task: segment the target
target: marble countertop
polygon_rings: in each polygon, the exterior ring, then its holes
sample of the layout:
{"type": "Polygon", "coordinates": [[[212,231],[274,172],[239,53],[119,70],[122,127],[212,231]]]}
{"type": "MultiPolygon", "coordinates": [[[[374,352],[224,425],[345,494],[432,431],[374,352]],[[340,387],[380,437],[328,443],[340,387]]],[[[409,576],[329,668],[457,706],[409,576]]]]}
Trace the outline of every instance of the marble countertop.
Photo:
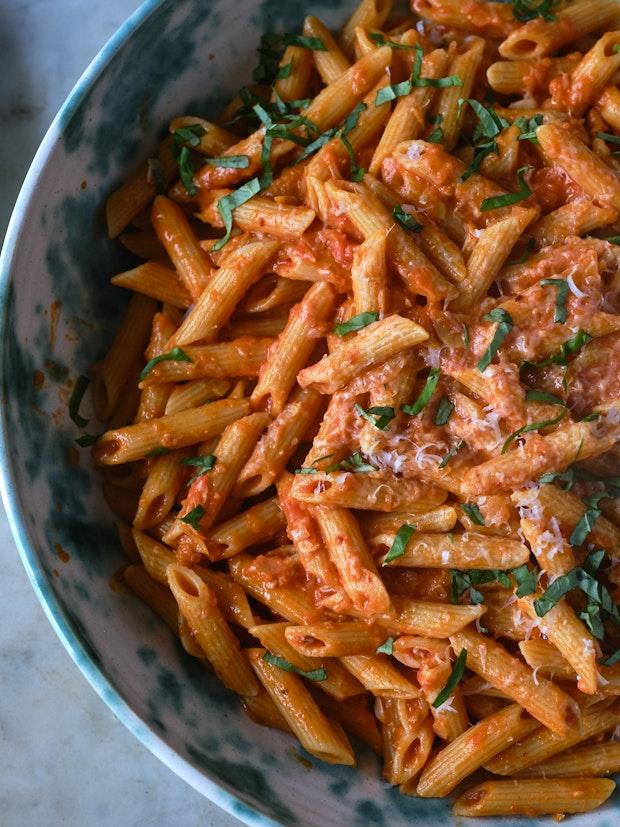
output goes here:
{"type": "MultiPolygon", "coordinates": [[[[31,588],[0,505],[0,565],[2,569],[0,640],[0,751],[3,759],[0,777],[0,817],[3,827],[135,827],[181,825],[185,827],[239,827],[240,822],[206,800],[155,758],[120,723],[89,686],[53,632],[31,588]]],[[[3,0],[0,33],[0,165],[0,240],[3,236],[21,182],[46,129],[76,80],[103,44],[139,4],[136,0],[107,0],[99,5],[80,0],[3,0]]]]}

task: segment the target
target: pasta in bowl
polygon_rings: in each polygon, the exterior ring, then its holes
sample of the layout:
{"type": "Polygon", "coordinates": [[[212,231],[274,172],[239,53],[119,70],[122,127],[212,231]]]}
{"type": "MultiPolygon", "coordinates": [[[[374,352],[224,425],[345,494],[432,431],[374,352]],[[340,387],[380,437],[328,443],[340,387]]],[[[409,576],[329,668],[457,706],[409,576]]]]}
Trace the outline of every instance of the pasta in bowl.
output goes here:
{"type": "MultiPolygon", "coordinates": [[[[617,557],[620,527],[617,463],[620,420],[618,376],[620,167],[613,148],[620,142],[620,14],[613,0],[497,3],[414,0],[411,13],[393,14],[390,2],[365,2],[333,33],[317,16],[306,16],[301,32],[264,34],[253,78],[213,120],[180,113],[157,150],[106,202],[108,233],[143,261],[111,278],[133,294],[111,349],[93,369],[93,406],[106,432],[83,431],[76,440],[92,450],[128,561],[121,582],[167,623],[187,654],[236,694],[252,722],[295,736],[307,754],[331,765],[356,766],[359,741],[381,756],[384,781],[415,801],[451,796],[455,816],[539,816],[590,812],[610,799],[620,762],[620,747],[613,736],[620,722],[620,656],[617,557]]],[[[74,386],[69,410],[79,427],[86,378],[74,386]]]]}

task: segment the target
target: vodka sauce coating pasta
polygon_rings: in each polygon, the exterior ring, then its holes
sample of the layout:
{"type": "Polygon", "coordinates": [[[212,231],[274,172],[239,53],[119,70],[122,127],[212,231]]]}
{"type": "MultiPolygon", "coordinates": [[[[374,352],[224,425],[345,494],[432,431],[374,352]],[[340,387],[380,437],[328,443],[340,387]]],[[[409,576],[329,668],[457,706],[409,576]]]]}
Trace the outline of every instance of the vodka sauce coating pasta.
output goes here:
{"type": "MultiPolygon", "coordinates": [[[[190,656],[207,661],[255,723],[293,734],[316,759],[354,767],[358,737],[384,758],[383,777],[406,795],[445,797],[457,790],[456,815],[562,815],[592,810],[611,796],[620,756],[613,734],[620,721],[620,157],[620,13],[616,0],[412,1],[409,16],[395,15],[390,0],[364,0],[337,32],[308,15],[297,32],[264,34],[254,78],[212,122],[179,112],[158,152],[107,200],[108,233],[141,258],[111,280],[132,296],[109,353],[94,367],[94,408],[108,430],[79,436],[104,476],[104,496],[122,520],[120,535],[131,561],[125,576],[129,589],[162,617],[190,656]]],[[[76,426],[86,427],[78,410],[88,379],[79,377],[69,407],[76,426]]]]}

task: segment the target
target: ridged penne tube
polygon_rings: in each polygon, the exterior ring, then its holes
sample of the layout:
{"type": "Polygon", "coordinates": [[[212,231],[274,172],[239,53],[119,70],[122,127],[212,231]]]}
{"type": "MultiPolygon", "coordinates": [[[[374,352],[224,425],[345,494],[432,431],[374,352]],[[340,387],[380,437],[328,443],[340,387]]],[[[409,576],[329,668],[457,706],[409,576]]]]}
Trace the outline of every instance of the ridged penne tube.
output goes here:
{"type": "Polygon", "coordinates": [[[223,379],[200,379],[187,382],[181,385],[177,385],[171,392],[166,403],[165,414],[177,413],[184,410],[202,405],[208,401],[219,399],[227,395],[231,385],[230,381],[223,379]]]}
{"type": "Polygon", "coordinates": [[[320,39],[326,50],[314,50],[312,54],[316,68],[324,83],[329,84],[341,77],[350,67],[350,62],[342,52],[326,26],[320,20],[313,16],[309,16],[305,18],[303,29],[304,35],[320,39]]]}
{"type": "MultiPolygon", "coordinates": [[[[568,532],[572,531],[586,511],[586,505],[572,492],[563,490],[554,485],[541,485],[537,493],[538,500],[548,514],[553,514],[557,519],[561,528],[568,532]]],[[[588,536],[589,541],[613,554],[620,544],[620,528],[612,523],[603,516],[599,516],[594,522],[588,536]]]]}
{"type": "Polygon", "coordinates": [[[191,303],[192,298],[184,286],[180,281],[175,271],[170,269],[155,262],[147,262],[131,270],[120,273],[111,279],[112,284],[129,289],[162,302],[166,302],[182,309],[188,308],[191,303]]]}
{"type": "Polygon", "coordinates": [[[482,677],[478,675],[475,675],[463,681],[460,686],[463,696],[468,697],[471,695],[478,695],[488,697],[500,698],[506,701],[510,701],[510,697],[502,690],[494,686],[482,677]]]}
{"type": "Polygon", "coordinates": [[[343,657],[341,661],[347,670],[374,696],[389,698],[417,699],[421,697],[420,690],[403,675],[391,662],[387,656],[380,654],[371,656],[361,655],[343,657]]]}
{"type": "Polygon", "coordinates": [[[226,323],[250,286],[259,279],[278,248],[277,241],[252,241],[234,251],[211,279],[169,343],[169,347],[186,345],[199,340],[206,344],[216,340],[218,332],[226,323]]]}
{"type": "Polygon", "coordinates": [[[183,347],[183,351],[191,361],[164,361],[153,368],[140,384],[142,388],[161,383],[176,382],[187,382],[198,379],[224,379],[228,377],[256,377],[273,341],[272,337],[242,336],[227,342],[219,342],[209,345],[183,347]]]}
{"type": "Polygon", "coordinates": [[[600,710],[592,709],[583,714],[579,729],[567,735],[559,735],[544,727],[531,734],[520,743],[508,748],[485,764],[485,768],[498,775],[510,775],[546,760],[553,756],[602,733],[615,728],[620,722],[620,712],[616,703],[615,707],[600,710]]]}
{"type": "Polygon", "coordinates": [[[595,155],[575,133],[554,123],[539,126],[536,135],[545,160],[550,164],[555,163],[565,171],[584,191],[589,197],[602,206],[609,206],[620,210],[620,178],[599,156],[595,155]]]}
{"type": "Polygon", "coordinates": [[[227,148],[237,141],[237,136],[233,133],[215,124],[195,116],[186,115],[174,118],[169,125],[169,130],[172,135],[177,130],[185,128],[189,126],[199,126],[204,130],[204,134],[198,136],[199,142],[195,149],[203,155],[214,156],[218,156],[227,148]]]}
{"type": "Polygon", "coordinates": [[[153,203],[152,216],[152,224],[159,238],[175,267],[181,281],[194,301],[200,296],[211,277],[211,268],[207,255],[202,249],[181,207],[164,196],[158,196],[153,203]]]}
{"type": "Polygon", "coordinates": [[[560,737],[578,729],[580,717],[579,708],[573,699],[545,678],[538,678],[537,684],[533,679],[531,670],[507,652],[502,645],[468,628],[450,636],[452,646],[455,651],[467,650],[467,664],[470,669],[490,683],[503,691],[523,707],[534,717],[560,737]]]}
{"type": "Polygon", "coordinates": [[[255,413],[232,421],[225,429],[213,452],[215,460],[212,470],[197,477],[190,485],[183,507],[180,519],[199,505],[203,511],[197,524],[198,528],[190,527],[186,522],[182,526],[184,533],[190,537],[195,536],[197,531],[204,535],[213,524],[228,498],[240,470],[255,447],[258,438],[268,421],[267,414],[255,413]]]}
{"type": "Polygon", "coordinates": [[[121,244],[134,255],[144,260],[151,260],[166,266],[170,266],[170,260],[163,245],[162,245],[154,231],[150,229],[144,230],[137,230],[121,234],[118,239],[121,244]]]}
{"type": "Polygon", "coordinates": [[[561,57],[537,60],[520,60],[498,61],[490,65],[486,73],[487,80],[492,89],[503,94],[517,94],[521,95],[535,85],[536,90],[547,91],[549,81],[563,74],[571,72],[577,65],[582,57],[578,52],[561,57]]]}
{"type": "MultiPolygon", "coordinates": [[[[382,47],[363,57],[342,75],[319,92],[301,114],[316,125],[317,129],[322,132],[341,122],[363,96],[379,81],[392,59],[392,50],[388,47],[382,47]]],[[[195,180],[201,189],[211,189],[228,186],[251,177],[258,171],[261,165],[261,153],[265,128],[261,127],[258,131],[240,141],[225,151],[224,155],[246,155],[250,160],[248,168],[218,168],[206,165],[196,174],[195,180]]],[[[272,164],[296,146],[292,141],[275,139],[271,153],[272,164]]]]}
{"type": "Polygon", "coordinates": [[[546,22],[540,17],[530,20],[509,34],[499,47],[500,55],[508,60],[535,59],[551,55],[562,47],[598,29],[604,28],[612,22],[617,15],[617,4],[612,0],[576,0],[558,11],[553,17],[553,21],[546,22]]]}
{"type": "Polygon", "coordinates": [[[358,474],[350,472],[333,472],[328,474],[318,471],[314,474],[300,474],[295,476],[292,489],[293,496],[303,502],[310,504],[360,509],[385,512],[405,510],[413,514],[427,511],[436,505],[440,505],[446,500],[446,493],[441,489],[414,479],[390,478],[384,475],[358,474]]]}
{"type": "Polygon", "coordinates": [[[267,691],[261,686],[257,695],[251,696],[245,696],[240,699],[245,712],[252,721],[262,726],[279,729],[292,735],[292,731],[275,705],[267,691]]]}
{"type": "Polygon", "coordinates": [[[375,539],[387,533],[396,533],[401,526],[406,523],[415,525],[417,531],[426,532],[450,532],[456,524],[457,514],[455,509],[448,505],[440,506],[433,510],[420,513],[412,512],[366,513],[358,516],[359,523],[365,536],[371,538],[370,542],[374,544],[375,539]]]}
{"type": "Polygon", "coordinates": [[[467,276],[459,285],[460,294],[450,305],[452,311],[467,311],[478,305],[496,278],[516,242],[530,223],[538,217],[538,210],[515,207],[510,215],[486,227],[480,234],[467,262],[467,276]]]}
{"type": "MultiPolygon", "coordinates": [[[[257,196],[235,208],[233,216],[235,225],[245,232],[262,233],[277,239],[294,241],[306,231],[316,216],[314,210],[305,206],[297,206],[278,203],[266,197],[257,196]]],[[[224,223],[217,209],[217,200],[212,192],[207,192],[200,195],[201,212],[196,216],[204,222],[223,229],[224,223]]]]}
{"type": "Polygon", "coordinates": [[[381,734],[377,724],[377,720],[370,707],[370,703],[374,700],[368,693],[360,694],[341,701],[337,701],[319,690],[309,687],[319,707],[329,719],[337,722],[348,732],[370,747],[376,753],[381,755],[383,746],[381,734]]]}
{"type": "Polygon", "coordinates": [[[428,714],[428,705],[420,699],[379,698],[376,703],[377,711],[382,724],[384,765],[383,776],[389,783],[401,785],[401,792],[406,792],[402,785],[412,782],[428,759],[434,738],[431,719],[428,714]]]}
{"type": "Polygon", "coordinates": [[[264,660],[266,649],[255,648],[245,650],[252,666],[262,684],[268,692],[280,713],[304,748],[313,755],[329,764],[355,765],[355,758],[347,738],[342,730],[332,725],[320,710],[300,678],[291,672],[287,672],[264,660]]]}
{"type": "Polygon", "coordinates": [[[469,98],[483,57],[485,43],[481,38],[471,37],[466,42],[466,50],[461,54],[457,54],[452,57],[447,71],[450,76],[457,76],[461,81],[460,86],[450,86],[440,89],[435,106],[436,116],[441,117],[441,126],[443,133],[441,143],[447,151],[451,151],[456,144],[465,112],[465,106],[459,104],[459,100],[469,98]]]}
{"type": "MultiPolygon", "coordinates": [[[[115,191],[109,196],[106,202],[106,219],[109,237],[116,238],[139,213],[150,203],[157,193],[157,187],[155,177],[151,171],[152,167],[147,161],[115,191]]],[[[172,138],[166,138],[160,145],[156,159],[163,176],[165,184],[170,185],[178,171],[177,163],[172,153],[172,138]]]]}
{"type": "Polygon", "coordinates": [[[252,394],[253,408],[265,406],[274,417],[281,413],[298,373],[306,364],[318,340],[326,334],[325,327],[334,307],[336,292],[328,282],[317,282],[309,289],[301,302],[291,309],[287,325],[271,348],[261,369],[258,382],[252,394]]]}
{"type": "Polygon", "coordinates": [[[538,247],[560,244],[567,236],[579,236],[584,235],[592,230],[607,226],[615,222],[618,216],[618,211],[612,207],[606,206],[598,206],[592,201],[587,200],[575,201],[561,206],[546,215],[541,217],[529,227],[527,234],[532,236],[538,247]]]}
{"type": "Polygon", "coordinates": [[[455,816],[473,817],[482,816],[523,815],[531,818],[540,815],[548,815],[589,812],[604,803],[612,795],[616,783],[608,779],[587,779],[573,778],[569,780],[554,779],[550,780],[532,780],[486,781],[460,795],[455,802],[453,812],[455,816]]]}
{"type": "Polygon", "coordinates": [[[274,613],[286,619],[300,623],[310,623],[318,620],[319,612],[309,591],[291,586],[273,586],[257,571],[255,558],[241,553],[228,561],[230,572],[233,579],[241,585],[248,594],[266,606],[274,613]]]}
{"type": "Polygon", "coordinates": [[[195,408],[107,432],[99,438],[93,447],[92,452],[95,461],[104,465],[113,465],[143,459],[150,451],[162,447],[175,449],[192,445],[222,433],[225,427],[249,412],[249,399],[225,399],[195,408]]]}
{"type": "Polygon", "coordinates": [[[448,27],[472,31],[480,35],[497,38],[503,37],[517,25],[509,9],[505,8],[504,4],[497,2],[483,2],[476,0],[470,6],[465,7],[456,0],[414,0],[411,7],[417,14],[430,20],[448,27]]]}
{"type": "Polygon", "coordinates": [[[181,613],[185,618],[195,640],[204,652],[219,678],[226,687],[244,696],[251,696],[258,693],[259,687],[246,660],[242,654],[238,640],[231,631],[218,606],[214,591],[192,569],[172,563],[167,570],[168,583],[177,602],[181,613]]]}
{"type": "Polygon", "coordinates": [[[277,315],[267,315],[235,320],[231,321],[224,329],[223,334],[224,338],[233,338],[250,336],[261,337],[277,337],[284,329],[288,320],[287,308],[283,308],[277,315]]]}
{"type": "Polygon", "coordinates": [[[287,77],[277,77],[274,86],[274,92],[285,102],[303,99],[307,97],[314,68],[313,54],[310,50],[297,46],[287,46],[280,62],[281,68],[291,65],[290,71],[287,77]]]}
{"type": "MultiPolygon", "coordinates": [[[[413,89],[411,93],[398,99],[377,145],[367,171],[374,176],[379,174],[383,160],[390,155],[392,150],[403,141],[420,137],[425,127],[425,112],[430,106],[436,93],[432,86],[413,89]]],[[[437,49],[424,56],[421,69],[421,76],[427,78],[439,78],[444,74],[448,61],[448,53],[443,49],[437,49]]]]}
{"type": "MultiPolygon", "coordinates": [[[[599,675],[597,667],[598,647],[596,641],[576,615],[572,607],[564,600],[559,600],[539,621],[538,629],[560,652],[572,666],[578,676],[578,687],[581,692],[592,695],[598,691],[599,675]]],[[[527,596],[519,599],[519,605],[531,619],[538,619],[532,596],[527,596]]]]}
{"type": "Polygon", "coordinates": [[[356,250],[354,255],[351,273],[351,281],[354,305],[354,315],[366,312],[377,312],[380,318],[384,318],[388,306],[387,291],[386,254],[386,236],[383,231],[367,238],[356,250]]]}
{"type": "Polygon", "coordinates": [[[549,678],[559,680],[576,681],[576,673],[569,663],[553,644],[538,638],[533,638],[529,640],[523,640],[519,642],[519,649],[525,661],[535,672],[539,672],[549,678]]]}
{"type": "Polygon", "coordinates": [[[428,338],[428,333],[419,325],[398,315],[392,315],[369,325],[351,337],[344,340],[337,350],[325,356],[317,363],[299,372],[297,379],[302,387],[313,386],[322,393],[333,393],[346,384],[357,375],[373,365],[386,361],[398,353],[419,344],[428,338]]]}
{"type": "Polygon", "coordinates": [[[439,603],[413,599],[392,593],[391,598],[396,613],[394,618],[382,622],[391,633],[398,634],[419,635],[444,639],[451,635],[456,633],[483,615],[485,611],[484,605],[477,605],[465,606],[439,603]]]}
{"type": "Polygon", "coordinates": [[[310,284],[294,281],[283,277],[267,274],[250,290],[245,298],[238,307],[238,312],[250,314],[261,314],[274,309],[297,302],[302,299],[310,284]]]}
{"type": "Polygon", "coordinates": [[[468,695],[465,699],[466,708],[469,715],[479,721],[496,713],[507,706],[507,702],[499,698],[490,696],[480,695],[468,695]]]}
{"type": "Polygon", "coordinates": [[[424,767],[416,788],[416,795],[423,797],[445,797],[465,778],[471,774],[496,754],[531,731],[533,721],[518,704],[512,704],[476,724],[438,752],[424,767]]]}
{"type": "Polygon", "coordinates": [[[271,498],[257,504],[213,528],[207,536],[207,546],[210,559],[214,561],[226,559],[253,545],[259,544],[268,540],[277,534],[286,525],[276,497],[271,498]]]}
{"type": "Polygon", "coordinates": [[[318,506],[313,511],[331,560],[337,569],[344,590],[352,602],[354,608],[363,613],[368,618],[390,612],[391,607],[390,599],[377,571],[374,561],[366,546],[355,518],[348,510],[340,508],[329,508],[318,506]]]}
{"type": "Polygon", "coordinates": [[[137,293],[131,296],[121,325],[108,352],[98,367],[94,378],[93,391],[93,403],[98,420],[108,420],[118,403],[132,373],[135,361],[141,358],[151,332],[153,317],[157,308],[156,302],[150,298],[137,293]]]}
{"type": "Polygon", "coordinates": [[[459,285],[464,282],[467,277],[468,272],[461,249],[444,231],[432,223],[428,223],[420,232],[420,242],[422,250],[428,258],[438,269],[444,275],[454,284],[459,285]]]}
{"type": "Polygon", "coordinates": [[[140,556],[143,565],[151,578],[168,587],[168,581],[166,571],[168,566],[176,562],[176,557],[172,550],[158,542],[146,534],[134,528],[132,531],[132,535],[140,556]]]}
{"type": "Polygon", "coordinates": [[[280,476],[292,454],[296,450],[304,435],[317,417],[321,402],[321,396],[311,388],[299,389],[294,390],[282,411],[268,426],[249,459],[241,470],[233,492],[241,496],[254,496],[265,490],[280,476]]]}
{"type": "Polygon", "coordinates": [[[548,761],[544,761],[519,772],[517,776],[521,778],[583,778],[620,773],[620,742],[605,742],[588,745],[561,753],[548,761]]]}
{"type": "Polygon", "coordinates": [[[162,619],[175,635],[178,635],[178,606],[169,589],[149,576],[145,567],[141,565],[131,565],[124,569],[123,576],[125,582],[134,593],[162,619]]]}
{"type": "Polygon", "coordinates": [[[304,626],[290,626],[286,629],[285,636],[290,645],[298,652],[308,657],[339,657],[349,655],[372,655],[376,653],[376,649],[385,641],[385,631],[379,627],[370,625],[360,621],[345,621],[341,622],[328,621],[304,626]]]}
{"type": "Polygon", "coordinates": [[[600,95],[620,67],[620,56],[614,47],[620,42],[620,31],[604,33],[572,71],[564,76],[553,80],[549,86],[553,105],[568,112],[574,117],[580,117],[588,106],[600,95]]]}
{"type": "Polygon", "coordinates": [[[286,660],[297,668],[307,672],[322,668],[326,671],[325,680],[317,681],[316,684],[321,690],[337,700],[341,700],[364,693],[364,687],[336,660],[332,658],[307,657],[292,646],[285,635],[287,628],[292,628],[286,623],[263,623],[249,629],[250,633],[259,640],[261,645],[271,653],[286,660]]]}
{"type": "MultiPolygon", "coordinates": [[[[415,532],[407,544],[403,554],[392,561],[384,564],[399,567],[421,567],[467,569],[512,569],[524,564],[529,558],[529,550],[521,543],[517,541],[470,532],[459,534],[444,535],[424,534],[415,532]]],[[[396,534],[389,533],[385,535],[384,541],[386,545],[391,546],[396,534]]]]}
{"type": "Polygon", "coordinates": [[[254,617],[246,595],[242,587],[231,578],[228,574],[206,568],[202,566],[197,566],[193,569],[214,593],[221,611],[226,620],[230,623],[234,623],[246,629],[252,627],[256,621],[254,617]]]}
{"type": "Polygon", "coordinates": [[[144,531],[160,523],[167,517],[175,503],[177,496],[186,477],[186,468],[180,463],[191,454],[187,448],[155,457],[150,468],[142,489],[134,522],[136,528],[144,531]]]}
{"type": "Polygon", "coordinates": [[[387,232],[387,250],[388,256],[406,287],[413,294],[420,294],[431,300],[455,297],[457,293],[455,289],[441,274],[419,249],[413,239],[395,222],[391,214],[369,188],[350,182],[330,180],[325,186],[335,210],[347,215],[347,218],[364,239],[381,231],[387,232]]]}
{"type": "Polygon", "coordinates": [[[610,84],[603,92],[596,103],[598,110],[605,121],[616,131],[620,130],[620,89],[616,86],[610,84]]]}
{"type": "MultiPolygon", "coordinates": [[[[141,389],[138,409],[134,418],[134,423],[160,417],[164,415],[166,404],[171,388],[170,384],[161,384],[159,385],[141,389]]],[[[151,336],[147,347],[144,353],[144,358],[149,361],[165,352],[166,342],[174,331],[174,324],[162,313],[156,313],[153,319],[151,336]]]]}
{"type": "Polygon", "coordinates": [[[529,480],[537,478],[549,470],[564,470],[572,463],[579,448],[579,458],[583,460],[604,453],[614,441],[612,437],[595,436],[591,423],[579,422],[567,426],[550,434],[538,437],[535,443],[528,441],[515,450],[493,458],[467,471],[464,478],[464,493],[476,496],[494,493],[500,490],[518,487],[529,480]],[[542,450],[539,440],[543,440],[546,449],[542,450]]]}
{"type": "Polygon", "coordinates": [[[392,8],[393,0],[361,0],[355,10],[342,29],[339,39],[340,45],[345,54],[351,58],[353,55],[353,44],[355,36],[355,31],[358,26],[364,29],[381,29],[389,14],[392,8]]]}

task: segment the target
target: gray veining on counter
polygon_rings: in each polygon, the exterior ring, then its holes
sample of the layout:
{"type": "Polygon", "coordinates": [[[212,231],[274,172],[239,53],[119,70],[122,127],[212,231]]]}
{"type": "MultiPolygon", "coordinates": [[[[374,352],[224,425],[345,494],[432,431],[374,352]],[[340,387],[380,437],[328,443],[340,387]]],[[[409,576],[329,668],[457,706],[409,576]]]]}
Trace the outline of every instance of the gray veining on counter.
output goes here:
{"type": "MultiPolygon", "coordinates": [[[[237,827],[241,824],[201,796],[156,759],[120,723],[89,686],[53,632],[31,588],[12,539],[4,512],[0,506],[0,777],[0,821],[4,827],[165,827],[237,827]]],[[[49,123],[74,84],[101,46],[138,5],[137,0],[104,0],[103,4],[82,0],[2,0],[0,20],[0,240],[4,232],[23,177],[49,123]]]]}

